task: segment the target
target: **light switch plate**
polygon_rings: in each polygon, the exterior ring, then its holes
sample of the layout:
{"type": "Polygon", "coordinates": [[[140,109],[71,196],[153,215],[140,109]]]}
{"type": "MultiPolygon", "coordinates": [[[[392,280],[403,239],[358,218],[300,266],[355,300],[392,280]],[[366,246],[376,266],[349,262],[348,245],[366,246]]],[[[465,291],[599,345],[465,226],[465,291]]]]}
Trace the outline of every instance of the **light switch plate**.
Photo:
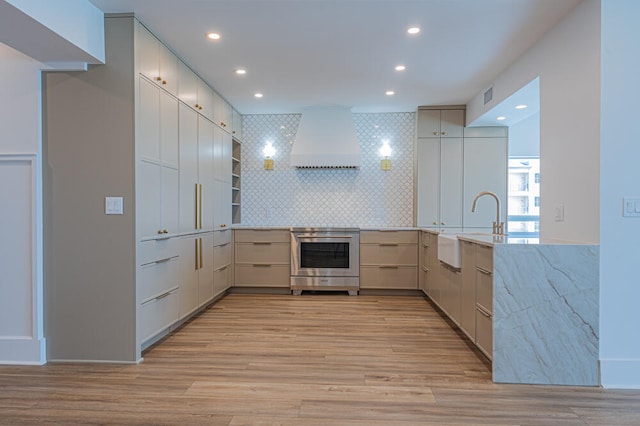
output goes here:
{"type": "Polygon", "coordinates": [[[123,215],[123,197],[105,197],[105,214],[110,215],[123,215]]]}
{"type": "Polygon", "coordinates": [[[640,217],[640,198],[623,197],[623,217],[640,217]]]}

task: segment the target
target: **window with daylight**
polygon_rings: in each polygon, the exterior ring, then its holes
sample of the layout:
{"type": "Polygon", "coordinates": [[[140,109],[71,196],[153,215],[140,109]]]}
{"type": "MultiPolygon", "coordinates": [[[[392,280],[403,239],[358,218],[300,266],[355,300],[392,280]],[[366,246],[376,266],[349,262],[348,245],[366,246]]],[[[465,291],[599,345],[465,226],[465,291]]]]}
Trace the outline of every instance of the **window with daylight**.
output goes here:
{"type": "Polygon", "coordinates": [[[518,236],[529,237],[538,235],[539,231],[540,189],[540,158],[519,157],[510,157],[508,164],[508,204],[507,233],[512,236],[518,236]]]}

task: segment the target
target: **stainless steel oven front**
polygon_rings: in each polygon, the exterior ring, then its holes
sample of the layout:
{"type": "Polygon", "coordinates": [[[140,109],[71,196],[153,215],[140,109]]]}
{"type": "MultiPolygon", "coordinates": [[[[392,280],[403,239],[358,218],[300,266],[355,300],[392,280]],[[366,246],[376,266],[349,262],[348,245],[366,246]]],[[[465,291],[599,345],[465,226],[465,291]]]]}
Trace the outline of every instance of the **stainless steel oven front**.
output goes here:
{"type": "Polygon", "coordinates": [[[291,292],[299,295],[304,290],[346,290],[352,295],[358,294],[359,288],[359,228],[291,228],[291,292]]]}

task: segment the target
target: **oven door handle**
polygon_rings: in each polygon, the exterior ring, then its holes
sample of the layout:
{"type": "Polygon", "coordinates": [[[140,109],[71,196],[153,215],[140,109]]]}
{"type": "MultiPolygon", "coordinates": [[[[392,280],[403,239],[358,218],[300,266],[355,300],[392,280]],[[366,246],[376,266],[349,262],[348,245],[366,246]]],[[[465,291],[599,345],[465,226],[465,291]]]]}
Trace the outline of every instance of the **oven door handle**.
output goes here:
{"type": "Polygon", "coordinates": [[[295,237],[299,239],[351,239],[354,237],[350,236],[333,235],[329,236],[321,236],[309,234],[303,234],[301,235],[296,235],[295,237]]]}

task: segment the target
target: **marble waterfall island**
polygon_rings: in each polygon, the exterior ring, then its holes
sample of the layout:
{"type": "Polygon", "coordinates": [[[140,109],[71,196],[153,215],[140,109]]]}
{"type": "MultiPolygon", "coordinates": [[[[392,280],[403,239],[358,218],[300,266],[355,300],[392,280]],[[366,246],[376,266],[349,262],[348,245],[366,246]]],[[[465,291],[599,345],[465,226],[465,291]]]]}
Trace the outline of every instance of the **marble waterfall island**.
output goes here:
{"type": "Polygon", "coordinates": [[[515,241],[494,244],[494,320],[493,378],[495,382],[514,383],[598,386],[599,382],[598,358],[599,351],[599,247],[595,245],[585,245],[557,242],[540,242],[536,244],[519,244],[515,241]]]}

